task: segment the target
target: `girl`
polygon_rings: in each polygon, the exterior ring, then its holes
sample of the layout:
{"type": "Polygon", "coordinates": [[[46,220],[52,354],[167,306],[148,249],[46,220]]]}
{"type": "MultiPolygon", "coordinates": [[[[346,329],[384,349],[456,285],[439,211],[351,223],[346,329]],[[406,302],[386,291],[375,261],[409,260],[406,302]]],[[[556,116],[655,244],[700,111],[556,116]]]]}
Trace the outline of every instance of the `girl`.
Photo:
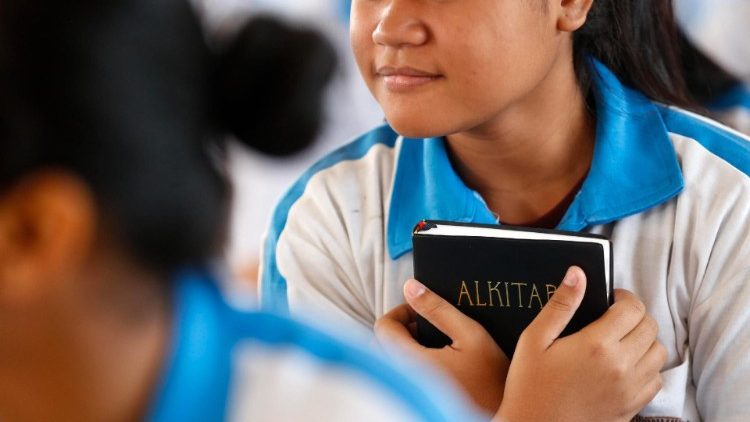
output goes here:
{"type": "MultiPolygon", "coordinates": [[[[743,385],[750,376],[750,312],[746,309],[750,299],[750,145],[747,138],[677,106],[687,106],[670,0],[460,0],[353,0],[351,20],[352,44],[362,75],[384,111],[388,122],[319,162],[294,185],[278,207],[265,246],[266,255],[261,281],[262,302],[275,309],[312,307],[369,329],[390,309],[402,304],[402,285],[412,274],[410,233],[420,219],[549,227],[608,235],[614,243],[615,284],[637,294],[658,323],[660,342],[667,346],[668,358],[662,372],[664,388],[640,413],[641,417],[727,421],[744,419],[750,410],[743,385]]],[[[581,343],[577,356],[583,361],[593,353],[581,343]]],[[[607,350],[602,339],[594,350],[607,350]]],[[[423,291],[412,281],[405,286],[423,291]]]]}

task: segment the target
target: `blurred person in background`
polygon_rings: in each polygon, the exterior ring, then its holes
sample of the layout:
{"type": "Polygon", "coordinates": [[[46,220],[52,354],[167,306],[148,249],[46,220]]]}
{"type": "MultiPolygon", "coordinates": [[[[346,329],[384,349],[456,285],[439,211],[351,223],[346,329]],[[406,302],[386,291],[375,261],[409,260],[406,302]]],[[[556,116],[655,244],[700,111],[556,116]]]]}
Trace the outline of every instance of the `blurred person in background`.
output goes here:
{"type": "Polygon", "coordinates": [[[750,0],[674,0],[677,19],[683,33],[683,55],[688,87],[695,100],[704,105],[711,116],[744,133],[750,134],[750,0]]]}
{"type": "Polygon", "coordinates": [[[274,205],[303,171],[323,155],[383,120],[383,114],[359,76],[349,45],[348,26],[349,2],[345,0],[194,0],[207,26],[213,31],[231,31],[244,17],[261,14],[278,17],[293,25],[311,26],[323,33],[335,47],[339,65],[325,96],[323,107],[325,112],[321,130],[311,147],[293,156],[281,160],[259,152],[235,147],[230,143],[229,171],[233,182],[234,192],[227,256],[230,265],[241,279],[254,284],[257,279],[257,269],[261,238],[268,225],[274,205]]]}
{"type": "MultiPolygon", "coordinates": [[[[191,8],[182,0],[45,1],[41,0],[5,0],[0,6],[0,195],[0,421],[189,421],[250,420],[467,421],[482,420],[444,380],[417,364],[387,363],[367,350],[301,324],[266,313],[240,311],[227,304],[211,269],[224,241],[229,189],[223,170],[225,133],[270,154],[286,154],[302,147],[313,137],[319,120],[321,88],[332,72],[333,53],[318,36],[261,18],[238,28],[234,38],[217,50],[209,49],[191,8]],[[278,95],[270,99],[257,94],[271,87],[278,95]]],[[[532,336],[554,338],[570,319],[586,288],[583,282],[569,288],[562,286],[554,297],[568,309],[545,308],[532,336]]],[[[517,380],[541,392],[556,390],[554,369],[542,378],[517,380]]],[[[507,362],[487,354],[480,359],[500,366],[479,368],[488,374],[507,372],[507,362]]],[[[612,401],[591,408],[565,402],[563,409],[613,411],[612,401]]],[[[539,403],[533,397],[503,406],[560,406],[554,403],[539,403]]],[[[505,388],[490,374],[484,383],[501,397],[505,388]]],[[[593,381],[581,371],[581,390],[593,381]]],[[[633,407],[626,393],[617,404],[633,407]]]]}
{"type": "Polygon", "coordinates": [[[750,45],[747,41],[750,34],[750,3],[746,0],[673,0],[676,18],[682,29],[697,47],[726,70],[744,82],[750,82],[750,45]]]}

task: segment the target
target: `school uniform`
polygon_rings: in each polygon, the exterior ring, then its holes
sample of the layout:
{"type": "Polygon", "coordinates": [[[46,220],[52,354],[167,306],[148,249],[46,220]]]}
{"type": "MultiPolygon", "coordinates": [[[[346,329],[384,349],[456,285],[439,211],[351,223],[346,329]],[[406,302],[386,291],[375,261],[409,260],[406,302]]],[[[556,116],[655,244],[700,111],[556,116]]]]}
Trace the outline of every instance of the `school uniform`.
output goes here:
{"type": "Polygon", "coordinates": [[[750,84],[739,84],[727,92],[708,105],[708,107],[716,118],[720,121],[732,127],[745,134],[750,135],[750,84]]]}
{"type": "Polygon", "coordinates": [[[428,371],[423,371],[397,363],[388,363],[365,349],[284,317],[260,312],[243,312],[229,306],[220,293],[215,280],[203,272],[185,272],[175,280],[173,303],[174,307],[173,336],[163,375],[147,419],[154,421],[221,421],[226,420],[249,421],[436,421],[481,420],[444,381],[428,371]]]}
{"type": "MultiPolygon", "coordinates": [[[[559,224],[560,229],[604,234],[613,241],[615,287],[628,289],[640,296],[659,325],[659,339],[670,352],[663,374],[664,388],[640,414],[646,417],[671,417],[680,420],[739,421],[750,415],[747,382],[750,377],[750,176],[750,139],[701,116],[653,102],[625,86],[604,65],[594,63],[597,133],[592,165],[586,180],[559,224]]],[[[411,233],[416,222],[425,219],[494,224],[497,220],[478,194],[467,187],[452,168],[443,139],[404,139],[386,125],[372,131],[314,165],[291,189],[278,206],[266,240],[260,288],[263,306],[310,315],[313,310],[367,328],[392,307],[403,303],[402,284],[413,275],[411,233]]]]}

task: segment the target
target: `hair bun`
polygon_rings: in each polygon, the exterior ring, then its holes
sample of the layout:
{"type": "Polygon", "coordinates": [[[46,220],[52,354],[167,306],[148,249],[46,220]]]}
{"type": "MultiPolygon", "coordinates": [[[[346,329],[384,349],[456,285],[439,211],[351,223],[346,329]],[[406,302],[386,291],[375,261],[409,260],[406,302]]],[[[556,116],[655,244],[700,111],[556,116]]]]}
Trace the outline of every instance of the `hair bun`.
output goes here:
{"type": "Polygon", "coordinates": [[[323,117],[323,99],[326,85],[331,78],[336,66],[336,54],[330,43],[318,33],[311,30],[293,28],[270,17],[257,17],[247,22],[219,58],[216,77],[217,117],[221,126],[246,144],[262,152],[278,156],[292,154],[309,145],[317,134],[323,117]]]}

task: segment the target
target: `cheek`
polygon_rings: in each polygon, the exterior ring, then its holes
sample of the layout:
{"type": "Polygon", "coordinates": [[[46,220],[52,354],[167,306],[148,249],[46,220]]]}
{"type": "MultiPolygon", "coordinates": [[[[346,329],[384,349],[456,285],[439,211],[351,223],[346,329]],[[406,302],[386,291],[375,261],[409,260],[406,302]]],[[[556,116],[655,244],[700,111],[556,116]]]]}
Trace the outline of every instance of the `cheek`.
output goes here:
{"type": "Polygon", "coordinates": [[[463,41],[454,43],[444,56],[443,64],[453,99],[457,103],[478,105],[485,102],[491,101],[497,92],[504,92],[507,85],[513,85],[513,81],[516,71],[516,62],[513,58],[515,54],[512,45],[506,45],[502,40],[492,39],[485,37],[469,37],[467,38],[456,38],[463,41]]]}
{"type": "Polygon", "coordinates": [[[451,49],[449,71],[456,83],[454,87],[458,89],[457,96],[467,102],[479,103],[511,101],[529,91],[543,78],[554,60],[555,52],[549,38],[541,28],[537,31],[511,24],[500,26],[479,27],[453,45],[451,49]]]}
{"type": "Polygon", "coordinates": [[[366,84],[372,89],[372,85],[374,76],[374,69],[375,47],[372,40],[372,31],[364,30],[361,24],[356,24],[352,20],[352,28],[350,32],[349,39],[351,50],[360,73],[366,84]]]}
{"type": "Polygon", "coordinates": [[[371,76],[371,69],[373,65],[373,48],[367,38],[359,31],[350,33],[351,49],[355,60],[362,76],[367,81],[371,76]]]}
{"type": "Polygon", "coordinates": [[[358,5],[359,2],[355,2],[352,10],[350,24],[350,43],[353,54],[362,75],[368,83],[372,77],[372,69],[374,57],[374,43],[372,39],[372,34],[376,25],[376,20],[372,17],[373,13],[371,11],[363,10],[364,6],[358,5]]]}

